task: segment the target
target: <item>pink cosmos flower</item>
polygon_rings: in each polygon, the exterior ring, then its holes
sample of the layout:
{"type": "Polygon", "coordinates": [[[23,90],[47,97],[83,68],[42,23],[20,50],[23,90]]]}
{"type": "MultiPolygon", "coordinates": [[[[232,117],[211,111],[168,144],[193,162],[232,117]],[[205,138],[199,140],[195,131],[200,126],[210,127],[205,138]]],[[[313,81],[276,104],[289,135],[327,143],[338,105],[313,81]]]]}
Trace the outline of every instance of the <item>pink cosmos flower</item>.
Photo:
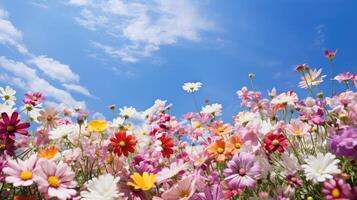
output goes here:
{"type": "Polygon", "coordinates": [[[30,104],[34,106],[38,105],[41,101],[45,99],[45,97],[41,94],[43,93],[37,92],[28,92],[27,94],[26,92],[23,102],[26,104],[30,104]]]}
{"type": "Polygon", "coordinates": [[[346,82],[350,80],[354,79],[355,76],[356,75],[349,72],[345,72],[345,73],[338,74],[338,75],[334,77],[334,80],[338,81],[339,83],[344,82],[346,82]]]}
{"type": "Polygon", "coordinates": [[[12,183],[15,187],[22,186],[27,186],[32,185],[34,181],[33,178],[34,178],[33,173],[36,164],[37,158],[37,154],[34,154],[26,160],[25,161],[19,160],[17,161],[13,160],[9,160],[7,161],[7,165],[3,170],[3,172],[6,176],[5,181],[8,183],[12,183]]]}
{"type": "Polygon", "coordinates": [[[327,76],[325,75],[319,76],[321,75],[322,69],[317,70],[317,69],[312,70],[310,69],[305,75],[301,77],[301,81],[300,81],[298,86],[301,88],[306,89],[313,86],[317,86],[323,82],[323,78],[327,76]]]}
{"type": "Polygon", "coordinates": [[[308,132],[310,128],[309,124],[301,122],[300,120],[294,119],[290,121],[292,122],[291,123],[286,125],[286,130],[288,134],[296,136],[302,136],[306,134],[308,134],[308,132]]]}
{"type": "Polygon", "coordinates": [[[34,180],[38,185],[39,191],[43,193],[46,197],[51,198],[56,197],[59,199],[63,200],[67,199],[76,194],[76,190],[72,188],[74,188],[77,184],[75,180],[75,173],[71,171],[70,167],[62,162],[58,164],[55,163],[46,159],[40,159],[34,171],[34,180]]]}
{"type": "Polygon", "coordinates": [[[340,178],[336,178],[326,181],[323,185],[322,192],[325,196],[326,200],[346,200],[350,199],[351,195],[351,186],[342,179],[340,178]]]}
{"type": "Polygon", "coordinates": [[[195,176],[190,176],[185,178],[184,178],[171,188],[165,192],[163,193],[162,198],[166,200],[187,200],[191,198],[194,193],[196,189],[195,183],[196,185],[196,180],[195,176]]]}
{"type": "Polygon", "coordinates": [[[337,50],[334,51],[330,50],[325,50],[324,52],[324,56],[330,61],[332,61],[336,55],[337,54],[337,50]]]}

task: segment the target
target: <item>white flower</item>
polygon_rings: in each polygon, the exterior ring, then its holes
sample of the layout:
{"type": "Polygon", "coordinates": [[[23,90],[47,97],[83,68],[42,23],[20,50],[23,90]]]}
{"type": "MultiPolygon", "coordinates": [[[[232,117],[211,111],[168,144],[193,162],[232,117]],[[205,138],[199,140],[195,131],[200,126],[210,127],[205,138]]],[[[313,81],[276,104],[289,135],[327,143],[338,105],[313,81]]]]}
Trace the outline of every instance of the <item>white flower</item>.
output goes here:
{"type": "Polygon", "coordinates": [[[16,96],[15,98],[16,91],[11,88],[12,87],[6,86],[5,88],[1,87],[0,88],[0,96],[5,103],[8,104],[14,104],[15,100],[16,102],[16,96]]]}
{"type": "Polygon", "coordinates": [[[84,200],[113,200],[124,195],[121,193],[119,193],[117,183],[119,182],[120,178],[121,177],[114,177],[110,174],[105,174],[98,177],[88,181],[86,185],[87,187],[87,191],[83,191],[79,194],[81,194],[81,199],[84,200]]]}
{"type": "Polygon", "coordinates": [[[16,110],[16,109],[12,107],[13,105],[4,104],[0,104],[0,113],[3,113],[4,112],[8,114],[8,115],[12,115],[10,114],[16,110]]]}
{"type": "Polygon", "coordinates": [[[116,128],[117,128],[124,125],[124,123],[125,119],[120,117],[116,117],[118,118],[113,119],[111,127],[116,128]]]}
{"type": "Polygon", "coordinates": [[[182,87],[184,91],[191,93],[198,91],[200,87],[201,88],[202,87],[202,83],[200,82],[194,82],[196,83],[190,82],[186,82],[188,83],[184,83],[184,85],[182,87]]]}
{"type": "Polygon", "coordinates": [[[341,170],[337,168],[339,167],[336,165],[340,162],[339,161],[334,154],[328,153],[324,155],[321,153],[317,153],[317,157],[309,155],[307,159],[305,159],[306,164],[305,164],[301,166],[303,169],[308,180],[311,180],[316,183],[319,182],[324,182],[325,180],[333,178],[333,176],[332,175],[341,173],[341,170]]]}
{"type": "Polygon", "coordinates": [[[302,78],[301,76],[301,81],[299,83],[299,87],[305,89],[312,86],[317,86],[323,82],[323,78],[327,76],[325,75],[320,76],[322,69],[317,70],[317,69],[312,70],[310,69],[302,78]]]}
{"type": "Polygon", "coordinates": [[[22,110],[25,110],[27,114],[31,121],[38,122],[37,118],[40,116],[40,110],[42,110],[38,108],[33,106],[34,105],[29,104],[25,104],[22,108],[22,110]]]}
{"type": "Polygon", "coordinates": [[[211,114],[215,116],[219,116],[222,115],[222,105],[220,104],[214,103],[216,104],[206,105],[206,106],[202,108],[201,113],[206,114],[211,114]]]}
{"type": "Polygon", "coordinates": [[[70,135],[73,133],[78,132],[74,129],[77,127],[70,124],[64,124],[66,125],[61,125],[57,127],[56,128],[49,132],[49,138],[53,140],[57,139],[61,139],[70,135]]]}
{"type": "Polygon", "coordinates": [[[235,123],[238,125],[243,126],[247,125],[247,123],[254,120],[255,119],[259,119],[260,117],[258,113],[249,112],[245,111],[241,112],[239,112],[237,116],[235,118],[235,123]]]}
{"type": "Polygon", "coordinates": [[[120,111],[120,115],[126,119],[134,117],[137,113],[136,109],[132,107],[125,107],[127,106],[124,107],[119,109],[120,111]]]}
{"type": "Polygon", "coordinates": [[[157,177],[157,181],[160,182],[164,180],[168,179],[174,176],[179,173],[179,172],[187,169],[188,167],[188,163],[185,163],[181,161],[179,162],[177,162],[171,163],[169,168],[163,168],[159,173],[158,171],[157,177]]]}

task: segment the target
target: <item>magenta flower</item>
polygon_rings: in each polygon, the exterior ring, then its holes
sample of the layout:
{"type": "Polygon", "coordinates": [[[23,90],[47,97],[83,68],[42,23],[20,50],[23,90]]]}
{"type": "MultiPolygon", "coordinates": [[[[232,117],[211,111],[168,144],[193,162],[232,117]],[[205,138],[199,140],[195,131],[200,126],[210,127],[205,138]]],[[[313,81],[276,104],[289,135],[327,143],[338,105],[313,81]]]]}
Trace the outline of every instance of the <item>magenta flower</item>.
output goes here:
{"type": "Polygon", "coordinates": [[[26,122],[22,123],[20,123],[19,115],[18,112],[13,112],[10,118],[6,112],[3,112],[1,115],[2,119],[0,122],[0,136],[4,136],[7,138],[15,139],[15,133],[18,133],[22,135],[27,135],[28,133],[27,128],[31,127],[30,126],[30,123],[26,122]]]}
{"type": "Polygon", "coordinates": [[[207,186],[205,187],[204,192],[194,196],[193,200],[221,200],[225,199],[223,194],[222,189],[219,184],[216,184],[211,187],[207,186]]]}
{"type": "Polygon", "coordinates": [[[23,102],[26,104],[30,104],[34,106],[38,105],[41,101],[45,99],[45,97],[41,94],[43,93],[37,92],[28,92],[27,94],[26,92],[23,102]]]}
{"type": "Polygon", "coordinates": [[[37,159],[37,154],[34,154],[26,160],[25,161],[19,160],[18,161],[12,160],[8,160],[7,165],[3,170],[3,172],[6,176],[5,181],[8,183],[12,183],[15,187],[22,186],[29,186],[33,184],[34,183],[33,178],[33,170],[34,170],[37,159]]]}
{"type": "Polygon", "coordinates": [[[324,55],[329,61],[332,61],[336,55],[337,54],[337,50],[334,51],[330,50],[325,50],[324,55]]]}
{"type": "Polygon", "coordinates": [[[338,156],[346,156],[353,157],[357,156],[357,128],[351,127],[347,127],[342,129],[328,139],[328,144],[329,150],[333,153],[338,156]]]}
{"type": "Polygon", "coordinates": [[[343,179],[339,178],[335,178],[327,181],[323,184],[322,193],[323,194],[325,195],[325,199],[328,200],[348,200],[352,198],[351,189],[350,185],[346,183],[345,182],[343,179]]]}
{"type": "Polygon", "coordinates": [[[16,146],[15,145],[15,141],[9,138],[5,137],[0,137],[0,155],[4,155],[13,156],[15,155],[16,146]]]}
{"type": "Polygon", "coordinates": [[[71,171],[70,167],[65,164],[61,162],[57,164],[51,161],[44,159],[40,159],[34,171],[34,179],[38,186],[39,191],[43,193],[46,197],[51,198],[56,197],[60,199],[68,199],[72,196],[76,195],[76,190],[74,189],[77,184],[75,180],[75,173],[71,171]]]}
{"type": "Polygon", "coordinates": [[[227,163],[228,168],[224,170],[224,175],[226,176],[225,180],[228,181],[228,184],[231,189],[240,189],[246,187],[254,187],[256,184],[256,179],[259,177],[260,173],[260,166],[259,162],[255,160],[255,156],[253,154],[246,152],[241,152],[241,153],[234,156],[230,162],[229,160],[228,165],[227,163]]]}

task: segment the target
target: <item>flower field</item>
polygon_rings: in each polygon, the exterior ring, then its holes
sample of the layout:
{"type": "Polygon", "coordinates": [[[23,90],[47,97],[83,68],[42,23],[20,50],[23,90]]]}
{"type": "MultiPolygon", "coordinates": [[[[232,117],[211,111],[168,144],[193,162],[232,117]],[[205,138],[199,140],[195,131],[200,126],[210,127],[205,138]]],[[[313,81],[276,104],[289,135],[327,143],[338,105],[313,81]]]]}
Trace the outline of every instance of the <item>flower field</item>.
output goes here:
{"type": "MultiPolygon", "coordinates": [[[[247,75],[253,85],[247,87],[243,87],[236,92],[243,110],[236,114],[231,123],[222,121],[222,105],[217,103],[202,105],[197,105],[198,112],[189,112],[180,117],[170,116],[172,105],[162,100],[156,100],[153,106],[141,112],[132,107],[117,108],[114,104],[109,107],[113,114],[112,120],[92,119],[90,113],[78,108],[58,108],[46,107],[46,94],[31,90],[21,97],[10,86],[0,87],[0,95],[2,102],[0,106],[0,193],[1,199],[74,199],[97,200],[136,199],[171,200],[272,199],[340,200],[357,199],[357,94],[355,90],[357,86],[357,76],[350,72],[327,76],[322,72],[332,71],[336,51],[325,51],[325,57],[331,66],[316,70],[305,64],[298,64],[294,70],[302,76],[297,86],[306,90],[302,96],[293,91],[279,92],[274,88],[266,94],[258,91],[254,91],[254,74],[247,75]],[[318,87],[326,83],[332,91],[321,91],[318,87]],[[333,87],[341,83],[346,90],[337,92],[333,87]]],[[[197,82],[183,84],[182,89],[194,97],[205,84],[197,82]]]]}

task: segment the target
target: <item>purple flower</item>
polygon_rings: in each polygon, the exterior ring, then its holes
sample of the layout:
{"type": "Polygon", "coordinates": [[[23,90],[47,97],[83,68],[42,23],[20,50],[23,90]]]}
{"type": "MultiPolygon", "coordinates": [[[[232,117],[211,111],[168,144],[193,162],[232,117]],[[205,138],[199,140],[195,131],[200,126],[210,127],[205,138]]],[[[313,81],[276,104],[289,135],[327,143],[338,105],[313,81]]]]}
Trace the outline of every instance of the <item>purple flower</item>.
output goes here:
{"type": "Polygon", "coordinates": [[[26,104],[30,104],[34,106],[38,105],[41,101],[45,99],[45,97],[41,94],[43,93],[37,92],[33,92],[35,93],[29,92],[27,94],[26,92],[23,102],[26,104]]]}
{"type": "Polygon", "coordinates": [[[258,178],[260,174],[260,166],[259,162],[255,160],[255,156],[252,154],[247,152],[243,152],[241,153],[236,155],[227,164],[228,168],[224,170],[224,175],[226,176],[225,180],[228,181],[228,184],[231,189],[235,189],[247,187],[254,187],[256,183],[256,178],[258,178]]]}
{"type": "Polygon", "coordinates": [[[211,187],[207,186],[206,186],[203,193],[202,193],[195,195],[193,199],[196,200],[223,200],[224,198],[224,196],[221,188],[220,185],[216,184],[211,187]]]}
{"type": "Polygon", "coordinates": [[[333,199],[340,200],[346,200],[351,199],[348,197],[352,197],[350,184],[344,183],[346,182],[342,179],[340,178],[336,178],[325,182],[323,185],[322,192],[325,196],[325,199],[328,200],[335,200],[333,199]]]}
{"type": "Polygon", "coordinates": [[[328,144],[329,150],[333,153],[338,156],[346,156],[353,157],[357,156],[357,128],[351,127],[347,127],[338,131],[336,135],[331,136],[328,140],[328,144]]]}

